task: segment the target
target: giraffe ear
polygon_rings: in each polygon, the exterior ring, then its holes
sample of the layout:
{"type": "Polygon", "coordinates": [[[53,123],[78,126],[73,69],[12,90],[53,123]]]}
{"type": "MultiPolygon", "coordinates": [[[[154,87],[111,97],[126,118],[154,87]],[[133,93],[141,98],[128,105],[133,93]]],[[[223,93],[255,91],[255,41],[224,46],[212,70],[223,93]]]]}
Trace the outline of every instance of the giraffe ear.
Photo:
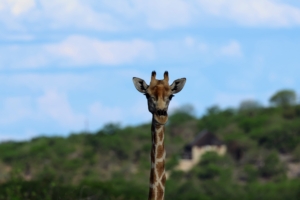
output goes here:
{"type": "Polygon", "coordinates": [[[185,84],[186,80],[186,78],[180,78],[182,79],[178,79],[173,82],[170,87],[171,89],[172,94],[174,94],[180,92],[183,88],[185,84]]]}
{"type": "Polygon", "coordinates": [[[136,77],[133,77],[133,82],[135,87],[138,91],[142,93],[146,93],[147,88],[149,87],[144,80],[136,77]]]}

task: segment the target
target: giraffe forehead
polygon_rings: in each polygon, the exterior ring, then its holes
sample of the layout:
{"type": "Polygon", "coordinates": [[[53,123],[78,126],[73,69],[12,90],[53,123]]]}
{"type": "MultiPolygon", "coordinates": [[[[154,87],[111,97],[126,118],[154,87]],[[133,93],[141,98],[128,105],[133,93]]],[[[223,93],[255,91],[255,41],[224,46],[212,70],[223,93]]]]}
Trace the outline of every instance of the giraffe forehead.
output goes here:
{"type": "Polygon", "coordinates": [[[158,83],[154,85],[155,84],[150,84],[149,89],[149,93],[156,96],[162,96],[167,95],[169,94],[171,90],[170,91],[170,86],[163,81],[160,80],[156,82],[158,83]]]}

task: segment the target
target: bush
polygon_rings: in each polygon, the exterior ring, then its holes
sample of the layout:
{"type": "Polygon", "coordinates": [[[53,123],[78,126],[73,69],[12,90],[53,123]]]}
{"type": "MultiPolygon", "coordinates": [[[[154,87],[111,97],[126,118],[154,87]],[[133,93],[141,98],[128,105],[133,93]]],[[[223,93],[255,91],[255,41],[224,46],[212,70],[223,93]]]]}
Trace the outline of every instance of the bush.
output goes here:
{"type": "Polygon", "coordinates": [[[269,101],[273,104],[277,106],[281,106],[285,107],[287,106],[294,105],[296,102],[296,98],[297,100],[296,94],[293,90],[285,89],[286,90],[281,90],[277,92],[271,97],[269,101]]]}
{"type": "Polygon", "coordinates": [[[191,120],[193,120],[195,119],[194,114],[194,109],[193,107],[189,105],[185,105],[175,110],[168,118],[168,126],[177,126],[191,120]]]}
{"type": "Polygon", "coordinates": [[[269,152],[264,155],[263,156],[262,162],[258,169],[259,172],[262,177],[269,178],[277,176],[285,176],[285,169],[283,165],[280,161],[276,152],[272,151],[273,152],[269,152]]]}
{"type": "Polygon", "coordinates": [[[217,153],[213,152],[208,152],[203,155],[202,156],[200,161],[198,165],[191,170],[190,175],[192,176],[196,176],[200,179],[202,180],[215,179],[227,179],[227,180],[231,178],[232,160],[227,156],[219,156],[217,153]]]}
{"type": "Polygon", "coordinates": [[[251,182],[256,181],[259,175],[259,173],[256,167],[252,165],[245,165],[244,168],[245,176],[247,177],[245,177],[247,181],[251,182]]]}
{"type": "Polygon", "coordinates": [[[300,145],[298,145],[294,150],[292,154],[293,158],[293,161],[299,162],[300,160],[300,145]]]}
{"type": "Polygon", "coordinates": [[[179,161],[179,159],[177,155],[174,155],[172,156],[167,160],[166,165],[166,170],[171,170],[176,166],[178,165],[179,161]]]}

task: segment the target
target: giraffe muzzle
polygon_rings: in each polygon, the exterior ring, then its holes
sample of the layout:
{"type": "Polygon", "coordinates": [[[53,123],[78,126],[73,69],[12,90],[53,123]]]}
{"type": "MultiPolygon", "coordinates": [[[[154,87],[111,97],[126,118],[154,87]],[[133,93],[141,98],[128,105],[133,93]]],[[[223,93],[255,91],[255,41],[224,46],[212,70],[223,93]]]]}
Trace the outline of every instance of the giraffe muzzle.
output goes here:
{"type": "Polygon", "coordinates": [[[158,116],[167,116],[167,111],[165,110],[157,110],[156,113],[158,116]]]}

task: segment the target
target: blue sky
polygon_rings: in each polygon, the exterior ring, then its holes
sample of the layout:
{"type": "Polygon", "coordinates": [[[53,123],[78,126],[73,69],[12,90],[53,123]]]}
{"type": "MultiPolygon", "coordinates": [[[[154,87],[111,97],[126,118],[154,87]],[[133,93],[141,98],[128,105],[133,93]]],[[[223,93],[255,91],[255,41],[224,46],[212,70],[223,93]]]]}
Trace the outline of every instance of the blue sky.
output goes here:
{"type": "Polygon", "coordinates": [[[189,1],[179,0],[104,0],[100,1],[92,0],[1,0],[0,6],[0,141],[28,139],[40,135],[63,135],[84,130],[87,125],[90,131],[98,130],[107,122],[120,122],[123,126],[134,125],[150,121],[151,116],[147,109],[146,98],[135,90],[131,77],[140,77],[149,83],[151,71],[156,70],[158,78],[162,77],[165,70],[169,71],[171,81],[183,77],[187,78],[186,87],[171,101],[170,110],[185,104],[193,104],[198,116],[204,113],[206,108],[216,104],[223,108],[230,107],[237,107],[242,100],[253,99],[267,106],[269,97],[278,90],[286,88],[293,89],[299,94],[300,54],[300,2],[288,0],[193,0],[189,1]]]}

